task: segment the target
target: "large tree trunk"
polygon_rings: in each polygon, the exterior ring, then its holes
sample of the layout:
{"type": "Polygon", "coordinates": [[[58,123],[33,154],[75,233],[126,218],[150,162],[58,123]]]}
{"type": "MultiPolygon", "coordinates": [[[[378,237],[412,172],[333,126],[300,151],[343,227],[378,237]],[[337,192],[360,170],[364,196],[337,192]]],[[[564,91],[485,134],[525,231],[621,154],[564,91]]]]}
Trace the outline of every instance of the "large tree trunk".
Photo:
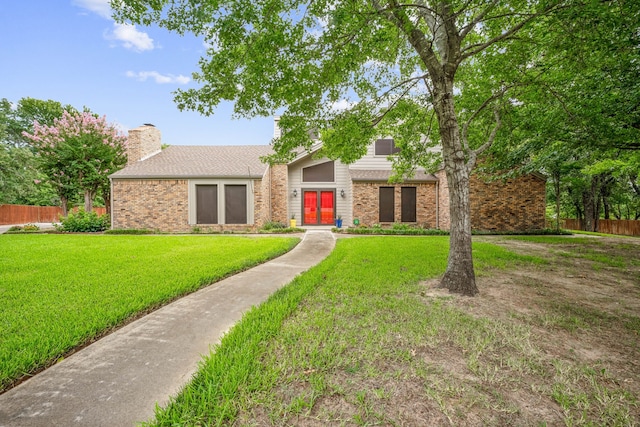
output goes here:
{"type": "Polygon", "coordinates": [[[599,176],[594,176],[591,180],[590,187],[582,191],[582,197],[584,213],[584,223],[583,227],[584,231],[597,232],[598,230],[598,221],[600,214],[600,180],[599,176]]]}
{"type": "Polygon", "coordinates": [[[454,107],[453,94],[453,77],[448,83],[445,76],[445,81],[435,85],[439,90],[434,91],[435,97],[440,99],[435,104],[443,150],[443,159],[449,188],[450,218],[450,245],[447,268],[439,286],[445,288],[452,292],[472,296],[478,293],[473,265],[472,250],[469,187],[469,175],[473,165],[468,163],[460,137],[460,131],[454,107]]]}
{"type": "Polygon", "coordinates": [[[64,196],[60,196],[61,206],[62,212],[62,216],[64,217],[68,216],[68,199],[64,196]]]}
{"type": "Polygon", "coordinates": [[[105,204],[106,214],[110,215],[111,213],[111,204],[110,193],[106,193],[108,194],[103,194],[103,199],[105,204]]]}
{"type": "Polygon", "coordinates": [[[449,187],[451,225],[450,230],[450,245],[447,268],[441,282],[441,287],[446,288],[451,292],[472,296],[479,292],[476,285],[472,254],[472,248],[469,189],[469,175],[465,164],[450,171],[447,167],[447,179],[449,187]]]}
{"type": "Polygon", "coordinates": [[[95,195],[95,191],[87,190],[85,190],[84,195],[84,208],[86,212],[92,212],[93,208],[93,199],[95,195]]]}

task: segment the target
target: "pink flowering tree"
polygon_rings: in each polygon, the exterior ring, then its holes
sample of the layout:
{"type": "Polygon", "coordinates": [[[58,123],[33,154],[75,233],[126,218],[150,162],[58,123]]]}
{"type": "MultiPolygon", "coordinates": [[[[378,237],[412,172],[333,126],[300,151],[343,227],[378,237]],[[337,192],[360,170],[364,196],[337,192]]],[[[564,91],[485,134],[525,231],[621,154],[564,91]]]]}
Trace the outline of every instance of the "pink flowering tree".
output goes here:
{"type": "Polygon", "coordinates": [[[108,176],[126,165],[126,151],[127,137],[113,125],[106,122],[106,117],[98,117],[88,111],[76,113],[65,111],[60,119],[55,119],[53,125],[49,126],[34,122],[33,133],[23,133],[39,156],[42,169],[57,190],[62,202],[63,214],[67,214],[67,201],[80,190],[84,193],[85,211],[90,212],[93,206],[93,201],[98,191],[101,191],[108,210],[110,203],[110,192],[108,176]]]}

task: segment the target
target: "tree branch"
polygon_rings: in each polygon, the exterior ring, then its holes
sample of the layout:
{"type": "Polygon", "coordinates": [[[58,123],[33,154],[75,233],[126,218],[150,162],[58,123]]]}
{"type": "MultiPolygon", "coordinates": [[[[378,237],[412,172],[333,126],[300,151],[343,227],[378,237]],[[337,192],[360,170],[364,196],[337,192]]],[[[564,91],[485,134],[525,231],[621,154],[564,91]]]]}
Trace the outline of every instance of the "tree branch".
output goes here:
{"type": "Polygon", "coordinates": [[[427,68],[432,78],[441,74],[440,65],[434,52],[424,33],[413,24],[411,22],[395,0],[392,0],[393,8],[389,9],[383,7],[378,0],[372,0],[372,3],[377,11],[391,22],[395,24],[400,31],[405,34],[418,55],[427,68]]]}
{"type": "Polygon", "coordinates": [[[484,8],[479,14],[475,16],[472,20],[467,26],[463,27],[460,33],[460,38],[463,39],[467,36],[469,32],[473,30],[473,29],[479,22],[483,20],[486,15],[499,3],[499,0],[494,0],[484,8]]]}
{"type": "Polygon", "coordinates": [[[558,2],[537,13],[531,14],[525,19],[508,30],[497,36],[483,43],[476,43],[462,49],[461,61],[462,61],[481,52],[490,46],[498,42],[508,39],[522,29],[527,24],[535,18],[548,13],[558,7],[560,2],[558,2]]]}
{"type": "Polygon", "coordinates": [[[464,147],[465,151],[469,152],[468,137],[468,129],[471,123],[491,102],[504,96],[505,92],[513,86],[504,86],[499,92],[494,94],[485,100],[482,105],[478,108],[464,124],[462,128],[461,137],[464,147]]]}
{"type": "MultiPolygon", "coordinates": [[[[372,122],[372,126],[374,127],[381,122],[384,117],[393,109],[400,99],[401,99],[416,85],[418,80],[414,80],[412,84],[397,98],[393,102],[389,107],[385,109],[384,113],[377,118],[372,122]]],[[[386,92],[389,93],[389,91],[386,92]]]]}

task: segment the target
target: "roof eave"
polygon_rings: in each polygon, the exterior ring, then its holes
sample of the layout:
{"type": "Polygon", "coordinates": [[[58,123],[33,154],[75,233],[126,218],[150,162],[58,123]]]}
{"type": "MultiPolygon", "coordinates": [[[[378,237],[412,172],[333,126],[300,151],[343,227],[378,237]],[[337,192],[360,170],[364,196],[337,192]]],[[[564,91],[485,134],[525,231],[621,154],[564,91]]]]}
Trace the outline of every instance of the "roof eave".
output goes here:
{"type": "Polygon", "coordinates": [[[126,179],[130,180],[135,179],[262,179],[263,174],[257,175],[116,175],[114,174],[109,177],[112,179],[126,179]]]}

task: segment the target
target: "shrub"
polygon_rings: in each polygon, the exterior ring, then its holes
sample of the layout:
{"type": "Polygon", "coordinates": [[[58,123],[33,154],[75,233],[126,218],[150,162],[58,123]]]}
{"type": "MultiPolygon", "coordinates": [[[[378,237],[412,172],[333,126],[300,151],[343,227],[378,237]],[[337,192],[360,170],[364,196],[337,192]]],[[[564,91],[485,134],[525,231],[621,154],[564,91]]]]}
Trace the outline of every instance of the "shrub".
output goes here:
{"type": "Polygon", "coordinates": [[[107,214],[99,215],[95,212],[86,212],[82,207],[75,213],[69,213],[67,217],[60,217],[60,225],[56,225],[56,229],[60,231],[71,232],[100,232],[109,228],[110,223],[110,219],[107,214]]]}
{"type": "Polygon", "coordinates": [[[273,221],[267,221],[261,228],[261,230],[265,231],[269,231],[283,229],[287,228],[288,227],[284,224],[279,222],[273,221]]]}
{"type": "Polygon", "coordinates": [[[8,232],[12,232],[21,231],[23,230],[22,226],[11,226],[8,230],[8,232]]]}
{"type": "Polygon", "coordinates": [[[28,224],[24,225],[23,230],[24,231],[30,231],[32,232],[41,230],[40,229],[40,227],[38,225],[29,223],[31,224],[28,224]]]}

